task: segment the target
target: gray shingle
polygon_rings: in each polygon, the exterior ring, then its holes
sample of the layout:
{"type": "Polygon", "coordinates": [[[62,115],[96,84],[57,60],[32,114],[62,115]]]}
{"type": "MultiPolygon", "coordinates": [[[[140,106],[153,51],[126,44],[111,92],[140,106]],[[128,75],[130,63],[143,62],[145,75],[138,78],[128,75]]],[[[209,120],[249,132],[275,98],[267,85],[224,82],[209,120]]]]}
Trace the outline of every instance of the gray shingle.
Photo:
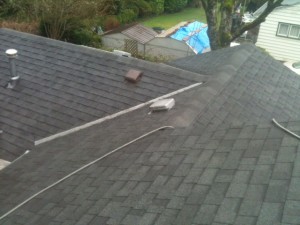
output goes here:
{"type": "Polygon", "coordinates": [[[255,184],[268,184],[271,176],[272,171],[272,167],[268,165],[257,165],[253,173],[252,178],[250,182],[250,183],[255,184]]]}
{"type": "Polygon", "coordinates": [[[234,225],[252,225],[256,224],[256,218],[254,217],[238,216],[235,221],[234,225]]]}
{"type": "Polygon", "coordinates": [[[279,202],[277,203],[285,202],[289,184],[289,181],[285,180],[271,180],[268,187],[265,199],[266,202],[279,202]]]}
{"type": "Polygon", "coordinates": [[[239,215],[248,216],[258,216],[260,212],[262,203],[262,201],[247,199],[244,199],[242,203],[239,211],[239,215]]]}
{"type": "Polygon", "coordinates": [[[198,184],[208,185],[213,183],[215,177],[218,171],[217,169],[206,169],[202,174],[198,182],[198,184]]]}
{"type": "Polygon", "coordinates": [[[218,222],[232,224],[235,220],[238,210],[240,203],[240,199],[234,198],[225,198],[217,212],[215,219],[215,222],[218,222]]]}
{"type": "Polygon", "coordinates": [[[282,221],[286,223],[295,224],[299,224],[300,222],[300,213],[299,215],[300,207],[300,202],[298,201],[288,201],[290,200],[286,201],[284,208],[283,217],[282,221]]]}
{"type": "Polygon", "coordinates": [[[282,204],[278,203],[263,203],[262,208],[262,209],[258,218],[257,224],[260,225],[269,225],[279,224],[281,221],[281,219],[283,208],[282,204]]]}
{"type": "Polygon", "coordinates": [[[193,219],[198,209],[198,206],[194,205],[185,205],[181,211],[179,213],[176,219],[173,224],[176,225],[187,224],[191,224],[193,221],[193,219]]]}
{"type": "Polygon", "coordinates": [[[300,191],[299,187],[300,183],[300,178],[296,177],[298,178],[292,178],[291,181],[288,192],[288,194],[287,198],[290,200],[300,200],[300,191]]]}
{"type": "Polygon", "coordinates": [[[209,190],[209,191],[205,199],[204,203],[207,204],[213,204],[220,205],[222,202],[228,189],[229,184],[227,183],[214,183],[209,190]]]}
{"type": "Polygon", "coordinates": [[[293,162],[296,156],[296,148],[294,147],[282,147],[279,152],[277,159],[278,162],[282,162],[284,163],[289,162],[293,162]]]}
{"type": "Polygon", "coordinates": [[[257,185],[249,184],[245,195],[245,199],[249,200],[262,201],[264,200],[265,194],[267,187],[266,185],[257,185]]]}
{"type": "Polygon", "coordinates": [[[194,223],[199,224],[211,224],[213,221],[218,207],[215,205],[209,205],[203,204],[200,209],[197,213],[194,219],[194,223]]]}
{"type": "Polygon", "coordinates": [[[239,183],[231,183],[231,185],[230,185],[228,190],[226,194],[226,197],[230,198],[231,197],[239,198],[243,198],[248,186],[247,184],[239,183]]]}

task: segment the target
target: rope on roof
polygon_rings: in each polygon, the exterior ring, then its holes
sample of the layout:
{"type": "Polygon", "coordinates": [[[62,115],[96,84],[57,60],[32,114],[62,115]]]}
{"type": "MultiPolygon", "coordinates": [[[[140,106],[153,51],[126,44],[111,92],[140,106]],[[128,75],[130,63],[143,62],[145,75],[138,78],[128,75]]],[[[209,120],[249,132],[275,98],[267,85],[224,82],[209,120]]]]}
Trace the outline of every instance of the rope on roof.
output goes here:
{"type": "Polygon", "coordinates": [[[300,136],[284,127],[280,124],[273,118],[272,120],[275,124],[276,125],[283,130],[293,136],[297,138],[298,139],[300,139],[300,136]]]}
{"type": "Polygon", "coordinates": [[[163,126],[144,134],[133,140],[109,152],[93,161],[85,165],[74,171],[57,181],[38,192],[25,200],[6,213],[0,217],[0,221],[2,220],[15,211],[36,197],[41,194],[52,188],[62,182],[81,171],[94,164],[103,159],[120,150],[150,135],[158,131],[168,129],[174,129],[174,127],[172,126],[163,126]]]}

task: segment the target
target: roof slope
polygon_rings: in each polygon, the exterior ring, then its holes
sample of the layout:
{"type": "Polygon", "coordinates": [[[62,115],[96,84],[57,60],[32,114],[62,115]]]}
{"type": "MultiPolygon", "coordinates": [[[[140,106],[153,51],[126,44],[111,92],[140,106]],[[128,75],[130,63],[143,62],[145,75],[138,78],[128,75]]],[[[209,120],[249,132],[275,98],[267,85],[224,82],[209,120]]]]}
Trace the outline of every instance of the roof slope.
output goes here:
{"type": "Polygon", "coordinates": [[[163,125],[173,125],[176,129],[163,131],[142,139],[84,170],[37,197],[1,221],[5,224],[90,224],[120,224],[124,225],[145,224],[189,224],[196,225],[205,224],[250,225],[299,224],[300,194],[300,162],[299,141],[276,127],[270,121],[274,117],[294,132],[300,132],[300,115],[299,111],[300,77],[293,73],[270,57],[251,45],[244,45],[232,48],[216,51],[187,59],[187,65],[177,64],[184,67],[193,62],[199,64],[199,72],[211,71],[215,73],[201,86],[175,96],[176,107],[168,112],[148,114],[148,109],[144,108],[79,132],[39,146],[37,151],[31,153],[4,170],[0,172],[0,214],[2,214],[33,194],[82,165],[151,130],[163,125]],[[207,58],[224,59],[220,65],[217,61],[211,61],[210,66],[206,65],[207,58]]]}
{"type": "MultiPolygon", "coordinates": [[[[282,7],[287,6],[292,6],[298,4],[300,4],[300,0],[284,0],[281,5],[283,6],[276,8],[279,9],[282,7]]],[[[267,8],[267,4],[269,3],[266,2],[252,14],[256,17],[257,17],[261,15],[265,10],[267,8]]]]}
{"type": "Polygon", "coordinates": [[[151,40],[154,39],[157,34],[155,31],[150,28],[144,26],[140,24],[137,24],[121,32],[123,34],[143,44],[145,44],[151,40]]]}
{"type": "Polygon", "coordinates": [[[0,100],[1,111],[0,116],[0,128],[3,132],[0,144],[0,158],[10,160],[19,155],[27,149],[32,149],[34,141],[85,123],[128,108],[195,83],[202,80],[201,76],[195,75],[186,76],[187,72],[163,65],[159,65],[132,58],[122,58],[109,53],[85,47],[79,46],[5,29],[0,29],[0,100]],[[4,52],[9,48],[16,48],[19,52],[17,67],[18,73],[21,77],[20,83],[12,90],[4,88],[10,78],[9,64],[4,52]],[[144,75],[140,83],[130,84],[124,81],[124,77],[130,68],[141,70],[144,75]]]}

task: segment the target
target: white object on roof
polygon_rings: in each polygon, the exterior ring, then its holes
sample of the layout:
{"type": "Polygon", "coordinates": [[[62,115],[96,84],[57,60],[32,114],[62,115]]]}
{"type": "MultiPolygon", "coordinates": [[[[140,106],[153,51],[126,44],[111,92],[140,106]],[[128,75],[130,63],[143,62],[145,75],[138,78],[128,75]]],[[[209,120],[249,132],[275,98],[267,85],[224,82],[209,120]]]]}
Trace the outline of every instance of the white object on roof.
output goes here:
{"type": "Polygon", "coordinates": [[[113,50],[113,54],[125,57],[131,57],[131,53],[130,53],[123,51],[117,50],[113,50]]]}
{"type": "Polygon", "coordinates": [[[289,69],[293,71],[299,75],[300,75],[300,62],[295,62],[287,61],[289,62],[285,62],[284,65],[289,68],[289,69]]]}
{"type": "Polygon", "coordinates": [[[235,42],[231,42],[230,45],[230,47],[232,47],[240,45],[240,43],[235,42]]]}
{"type": "Polygon", "coordinates": [[[153,111],[158,111],[167,110],[172,109],[175,104],[175,100],[172,98],[170,99],[165,99],[159,100],[154,103],[151,106],[150,104],[150,109],[153,111]]]}
{"type": "Polygon", "coordinates": [[[2,159],[0,159],[0,170],[4,169],[4,168],[10,164],[10,162],[2,159]]]}
{"type": "Polygon", "coordinates": [[[5,52],[7,56],[7,57],[12,58],[16,58],[17,56],[18,51],[14,49],[7,49],[9,50],[5,50],[7,51],[5,52]]]}

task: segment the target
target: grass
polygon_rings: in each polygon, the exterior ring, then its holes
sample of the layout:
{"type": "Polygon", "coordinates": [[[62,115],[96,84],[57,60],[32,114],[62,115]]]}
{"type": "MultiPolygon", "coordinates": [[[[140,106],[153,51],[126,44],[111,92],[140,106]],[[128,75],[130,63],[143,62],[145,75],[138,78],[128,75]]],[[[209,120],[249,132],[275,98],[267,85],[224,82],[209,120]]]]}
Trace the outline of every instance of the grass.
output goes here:
{"type": "Polygon", "coordinates": [[[196,20],[202,22],[206,22],[206,19],[204,11],[202,8],[187,8],[182,11],[177,13],[169,14],[164,14],[141,21],[142,24],[148,27],[160,27],[166,29],[170,28],[183,21],[191,21],[196,20]]]}

